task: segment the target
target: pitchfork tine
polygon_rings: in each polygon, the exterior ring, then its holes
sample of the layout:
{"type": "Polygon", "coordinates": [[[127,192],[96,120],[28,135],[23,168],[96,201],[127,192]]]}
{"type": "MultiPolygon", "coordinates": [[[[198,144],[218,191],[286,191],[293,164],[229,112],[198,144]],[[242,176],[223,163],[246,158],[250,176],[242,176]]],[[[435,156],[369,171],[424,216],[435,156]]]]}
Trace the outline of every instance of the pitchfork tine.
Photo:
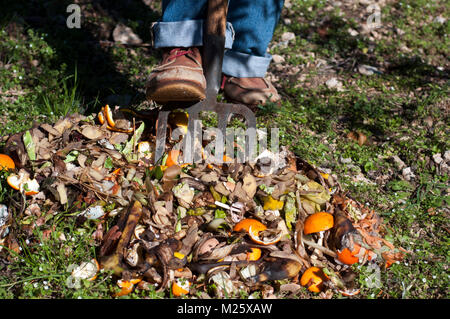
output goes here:
{"type": "Polygon", "coordinates": [[[156,147],[155,152],[155,163],[156,163],[161,159],[163,155],[165,150],[166,140],[166,135],[168,119],[168,114],[169,116],[170,111],[160,111],[158,116],[157,125],[156,147]]]}

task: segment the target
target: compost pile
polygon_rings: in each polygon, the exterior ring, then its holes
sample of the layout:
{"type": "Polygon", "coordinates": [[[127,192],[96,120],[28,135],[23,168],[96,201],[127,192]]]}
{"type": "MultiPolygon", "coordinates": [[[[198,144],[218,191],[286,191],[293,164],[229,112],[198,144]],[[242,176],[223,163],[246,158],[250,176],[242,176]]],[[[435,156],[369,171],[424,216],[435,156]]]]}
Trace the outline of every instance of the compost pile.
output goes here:
{"type": "MultiPolygon", "coordinates": [[[[80,225],[87,220],[96,221],[97,229],[92,235],[97,257],[83,263],[73,271],[72,276],[93,281],[100,268],[110,271],[121,289],[115,296],[125,295],[136,289],[154,289],[167,292],[167,296],[191,295],[202,298],[239,297],[242,292],[260,291],[262,297],[293,296],[305,288],[325,298],[338,294],[349,296],[358,295],[359,289],[351,265],[369,263],[387,267],[404,257],[402,251],[383,238],[383,223],[374,211],[352,199],[342,190],[335,175],[322,172],[286,149],[278,153],[263,152],[254,164],[236,162],[224,157],[225,163],[218,165],[205,162],[190,165],[179,163],[180,152],[171,148],[177,141],[167,140],[168,152],[159,165],[153,165],[154,131],[152,124],[129,113],[105,106],[100,113],[87,116],[72,114],[52,124],[40,124],[27,131],[8,137],[4,151],[15,163],[8,177],[8,184],[16,190],[7,203],[2,204],[0,226],[1,244],[19,253],[17,239],[24,234],[33,234],[33,228],[45,224],[47,215],[70,209],[80,225]]],[[[170,129],[186,128],[187,118],[184,112],[173,112],[169,120],[170,129]]]]}

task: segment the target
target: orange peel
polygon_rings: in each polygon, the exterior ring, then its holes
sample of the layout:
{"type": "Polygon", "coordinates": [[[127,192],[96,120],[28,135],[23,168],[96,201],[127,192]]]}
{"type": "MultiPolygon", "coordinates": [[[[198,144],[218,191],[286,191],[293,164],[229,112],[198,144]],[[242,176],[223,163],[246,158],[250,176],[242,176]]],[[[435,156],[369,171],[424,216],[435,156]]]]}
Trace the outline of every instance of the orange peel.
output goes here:
{"type": "Polygon", "coordinates": [[[103,107],[99,113],[98,113],[97,117],[100,124],[103,125],[105,122],[105,118],[103,110],[104,110],[103,107]]]}
{"type": "Polygon", "coordinates": [[[332,214],[325,212],[319,212],[311,215],[307,217],[304,223],[304,234],[306,235],[314,233],[316,233],[330,229],[334,226],[334,219],[332,214]]]}
{"type": "Polygon", "coordinates": [[[233,162],[234,161],[233,158],[230,157],[226,155],[223,155],[223,162],[225,163],[229,162],[233,162]]]}
{"type": "Polygon", "coordinates": [[[15,164],[12,158],[5,154],[0,154],[0,170],[14,170],[15,168],[15,164]]]}
{"type": "Polygon", "coordinates": [[[97,278],[97,274],[99,270],[100,272],[100,266],[98,262],[94,257],[91,261],[94,265],[95,264],[97,270],[95,275],[87,280],[92,281],[96,279],[97,278]]]}
{"type": "Polygon", "coordinates": [[[122,290],[112,296],[117,297],[127,295],[133,291],[134,287],[134,285],[142,281],[142,279],[138,278],[136,279],[132,279],[128,281],[127,280],[123,280],[121,279],[117,281],[117,284],[121,289],[122,290]]]}
{"type": "Polygon", "coordinates": [[[23,187],[26,191],[25,190],[25,195],[29,195],[30,196],[39,193],[39,184],[36,179],[32,179],[25,182],[23,187]]]}
{"type": "Polygon", "coordinates": [[[191,284],[188,280],[182,279],[176,279],[172,284],[172,294],[177,297],[188,294],[189,292],[189,288],[191,284]]]}
{"type": "Polygon", "coordinates": [[[347,247],[339,251],[338,249],[337,254],[337,258],[340,262],[344,264],[351,265],[356,263],[359,262],[359,258],[354,255],[358,254],[361,248],[361,246],[360,245],[355,243],[352,251],[348,248],[347,247]]]}
{"type": "Polygon", "coordinates": [[[323,271],[323,270],[317,267],[314,266],[309,268],[302,275],[300,280],[300,284],[305,287],[310,291],[315,293],[319,293],[323,289],[323,285],[325,281],[329,280],[329,278],[323,271]]]}
{"type": "Polygon", "coordinates": [[[281,232],[276,235],[276,237],[272,238],[261,238],[260,236],[260,232],[258,231],[254,231],[252,228],[252,226],[249,227],[249,231],[248,233],[251,239],[256,243],[267,246],[267,245],[271,245],[275,244],[280,241],[282,237],[282,233],[281,232]]]}
{"type": "Polygon", "coordinates": [[[126,133],[128,134],[133,132],[133,129],[132,128],[128,129],[123,129],[115,127],[111,127],[110,125],[107,125],[107,129],[113,131],[122,133],[126,133]]]}
{"type": "Polygon", "coordinates": [[[247,257],[245,258],[249,261],[254,261],[259,260],[262,254],[262,252],[260,248],[252,247],[251,250],[251,252],[247,252],[247,257]]]}
{"type": "Polygon", "coordinates": [[[233,231],[238,232],[244,231],[247,232],[251,239],[256,243],[263,245],[271,245],[276,243],[282,239],[282,233],[280,233],[274,238],[260,238],[260,232],[266,230],[267,230],[267,226],[255,219],[248,218],[242,220],[234,226],[233,231]]]}
{"type": "Polygon", "coordinates": [[[259,233],[259,232],[267,229],[267,228],[264,224],[259,221],[255,219],[249,218],[245,219],[244,219],[239,222],[234,226],[233,231],[237,232],[244,231],[249,232],[251,226],[252,230],[253,231],[259,233]]]}
{"type": "Polygon", "coordinates": [[[165,166],[169,167],[174,165],[178,165],[178,159],[180,154],[180,150],[170,150],[168,153],[168,155],[166,161],[165,166]]]}
{"type": "Polygon", "coordinates": [[[9,186],[16,190],[19,190],[20,192],[24,192],[25,195],[34,195],[38,193],[39,191],[39,184],[36,179],[30,179],[28,173],[22,171],[18,173],[20,174],[12,174],[7,177],[7,182],[9,186]]]}
{"type": "Polygon", "coordinates": [[[20,190],[20,188],[22,181],[18,175],[14,174],[7,177],[7,182],[9,186],[16,190],[20,190]]]}
{"type": "Polygon", "coordinates": [[[108,104],[106,104],[103,109],[103,112],[107,122],[110,127],[114,128],[115,126],[115,124],[113,116],[111,109],[108,104]]]}
{"type": "Polygon", "coordinates": [[[350,297],[353,296],[358,295],[360,293],[360,289],[355,289],[351,290],[338,290],[339,294],[340,293],[344,296],[350,297]]]}

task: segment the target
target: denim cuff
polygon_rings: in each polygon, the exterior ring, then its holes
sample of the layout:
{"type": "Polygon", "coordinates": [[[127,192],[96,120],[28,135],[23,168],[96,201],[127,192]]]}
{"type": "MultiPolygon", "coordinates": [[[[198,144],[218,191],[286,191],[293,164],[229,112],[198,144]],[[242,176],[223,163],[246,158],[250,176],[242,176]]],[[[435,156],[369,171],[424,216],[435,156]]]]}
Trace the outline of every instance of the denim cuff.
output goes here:
{"type": "MultiPolygon", "coordinates": [[[[186,21],[166,22],[157,22],[152,25],[153,37],[153,47],[157,48],[170,47],[182,47],[203,46],[203,20],[184,20],[186,21]]],[[[224,56],[222,71],[229,76],[238,77],[264,77],[272,58],[271,54],[267,54],[263,57],[230,50],[226,50],[224,56]]],[[[231,23],[227,22],[226,28],[225,45],[225,49],[231,49],[234,41],[234,30],[231,23]]]]}
{"type": "Polygon", "coordinates": [[[252,55],[240,52],[229,50],[225,52],[223,63],[222,72],[230,76],[241,78],[246,77],[264,77],[267,71],[269,65],[272,59],[271,55],[267,53],[264,57],[252,55]]]}
{"type": "MultiPolygon", "coordinates": [[[[203,46],[203,20],[184,20],[186,21],[166,22],[157,22],[152,25],[153,37],[153,45],[155,48],[170,47],[182,47],[203,46]]],[[[234,39],[234,30],[231,23],[227,22],[226,27],[225,44],[225,48],[230,49],[232,46],[234,39]]]]}

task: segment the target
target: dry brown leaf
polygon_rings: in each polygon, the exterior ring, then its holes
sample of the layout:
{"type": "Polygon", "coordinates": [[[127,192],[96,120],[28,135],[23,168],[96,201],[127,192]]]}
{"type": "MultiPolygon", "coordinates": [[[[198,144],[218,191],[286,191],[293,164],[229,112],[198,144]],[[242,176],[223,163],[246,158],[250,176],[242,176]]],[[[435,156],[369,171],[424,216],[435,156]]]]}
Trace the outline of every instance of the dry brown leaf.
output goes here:
{"type": "Polygon", "coordinates": [[[81,130],[81,134],[85,137],[91,140],[95,140],[104,137],[104,131],[103,131],[99,128],[95,126],[89,125],[85,125],[81,130]]]}
{"type": "Polygon", "coordinates": [[[62,206],[68,202],[67,194],[67,190],[64,184],[65,183],[60,182],[58,183],[57,184],[56,189],[59,195],[59,200],[62,206]]]}
{"type": "Polygon", "coordinates": [[[125,133],[115,132],[114,132],[109,139],[109,142],[113,145],[121,144],[127,142],[129,138],[129,135],[125,133]]]}
{"type": "Polygon", "coordinates": [[[243,181],[242,189],[246,192],[249,198],[253,198],[256,192],[257,188],[256,180],[254,176],[248,173],[244,176],[243,181]]]}
{"type": "Polygon", "coordinates": [[[71,121],[68,117],[64,117],[66,118],[62,118],[56,122],[53,126],[54,129],[61,135],[66,131],[73,127],[73,123],[71,121]]]}
{"type": "Polygon", "coordinates": [[[355,141],[361,146],[365,144],[367,140],[367,136],[364,134],[360,132],[353,132],[353,131],[347,134],[347,138],[351,139],[355,141]]]}

